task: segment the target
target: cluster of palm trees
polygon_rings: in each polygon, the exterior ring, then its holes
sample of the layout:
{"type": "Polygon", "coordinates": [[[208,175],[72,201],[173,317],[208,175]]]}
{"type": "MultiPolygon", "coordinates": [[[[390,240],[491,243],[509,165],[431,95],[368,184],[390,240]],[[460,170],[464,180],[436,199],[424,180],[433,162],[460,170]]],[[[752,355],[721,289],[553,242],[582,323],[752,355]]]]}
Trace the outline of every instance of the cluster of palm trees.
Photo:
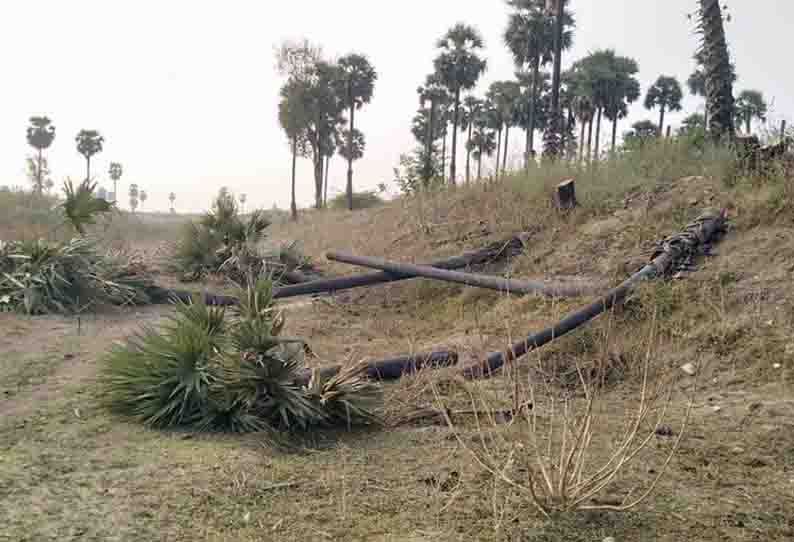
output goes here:
{"type": "MultiPolygon", "coordinates": [[[[30,175],[33,181],[35,191],[40,194],[45,188],[49,190],[54,185],[49,176],[49,170],[46,158],[42,153],[51,146],[55,138],[55,127],[47,116],[32,116],[30,120],[26,135],[29,145],[36,150],[37,156],[35,160],[29,158],[30,175]]],[[[105,139],[97,130],[79,130],[75,139],[76,149],[86,159],[86,180],[91,180],[91,161],[94,156],[102,152],[105,139]]],[[[108,174],[113,183],[113,192],[111,196],[103,187],[98,188],[97,196],[103,199],[111,199],[115,202],[118,197],[118,183],[123,173],[123,168],[121,164],[116,162],[110,162],[108,174]]],[[[130,207],[133,212],[148,199],[148,194],[133,183],[129,189],[130,207]]]]}
{"type": "Polygon", "coordinates": [[[334,62],[324,59],[320,48],[305,40],[297,42],[286,41],[276,52],[277,67],[287,79],[280,90],[280,102],[278,108],[279,122],[288,138],[292,154],[292,193],[291,204],[292,218],[297,221],[296,190],[296,161],[298,157],[312,158],[315,186],[315,206],[319,209],[327,204],[328,176],[331,157],[337,153],[348,163],[346,192],[348,209],[353,209],[353,162],[363,157],[365,146],[364,134],[355,127],[355,113],[372,100],[377,75],[376,71],[366,56],[355,53],[348,54],[334,62]]]}
{"type": "MultiPolygon", "coordinates": [[[[542,131],[543,153],[553,158],[561,156],[590,162],[599,158],[601,151],[601,129],[604,119],[612,123],[610,153],[616,150],[618,122],[628,115],[629,106],[641,98],[638,61],[609,49],[597,50],[574,62],[569,69],[556,76],[561,52],[571,48],[575,23],[563,0],[505,0],[511,12],[502,38],[515,63],[515,79],[493,82],[482,97],[461,94],[474,88],[486,69],[483,39],[475,28],[464,24],[455,24],[438,42],[434,70],[417,90],[420,106],[413,120],[412,133],[419,144],[412,156],[419,175],[426,186],[433,181],[452,184],[457,182],[457,137],[459,129],[466,137],[466,183],[472,178],[471,158],[477,162],[477,179],[482,176],[482,158],[496,155],[494,174],[498,178],[507,168],[511,128],[517,127],[525,131],[526,140],[522,166],[528,169],[536,163],[536,133],[542,131]],[[451,152],[447,169],[447,139],[451,133],[451,152]]],[[[698,67],[688,82],[691,93],[709,98],[707,109],[721,110],[729,95],[736,78],[732,64],[726,72],[727,49],[724,42],[723,16],[720,6],[713,0],[699,0],[699,27],[704,33],[704,45],[695,56],[698,67]],[[710,76],[712,80],[711,95],[705,90],[710,76]]],[[[683,90],[676,77],[662,75],[645,91],[644,108],[658,111],[658,123],[648,120],[636,122],[624,137],[661,137],[665,130],[665,114],[682,110],[683,90]]],[[[752,119],[764,120],[767,108],[760,91],[744,91],[733,106],[730,127],[722,120],[709,128],[718,139],[723,131],[732,135],[734,121],[743,125],[749,134],[752,119]]],[[[684,128],[698,124],[695,116],[684,121],[684,128]]],[[[705,130],[709,120],[704,118],[699,124],[705,130]]]]}

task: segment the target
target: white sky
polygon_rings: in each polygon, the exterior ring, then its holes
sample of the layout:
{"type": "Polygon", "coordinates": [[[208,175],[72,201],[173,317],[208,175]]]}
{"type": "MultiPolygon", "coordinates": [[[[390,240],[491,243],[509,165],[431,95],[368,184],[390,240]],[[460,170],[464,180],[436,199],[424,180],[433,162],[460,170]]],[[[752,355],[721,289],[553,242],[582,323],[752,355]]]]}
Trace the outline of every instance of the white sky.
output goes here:
{"type": "MultiPolygon", "coordinates": [[[[277,121],[277,94],[281,81],[274,68],[273,47],[286,38],[306,37],[322,46],[330,57],[353,51],[367,53],[379,73],[373,103],[356,116],[357,124],[367,135],[366,157],[356,163],[355,188],[373,188],[380,182],[390,182],[400,154],[414,146],[409,124],[418,105],[415,90],[432,68],[435,40],[458,20],[475,25],[485,36],[489,68],[480,89],[494,80],[512,77],[513,63],[500,38],[509,12],[501,0],[333,0],[123,0],[0,0],[0,74],[0,184],[25,184],[24,157],[31,152],[24,137],[28,116],[47,114],[57,127],[56,139],[48,154],[57,185],[66,175],[79,180],[84,173],[84,159],[75,151],[74,136],[82,128],[99,130],[106,138],[105,151],[92,160],[92,167],[106,186],[109,161],[121,161],[125,172],[118,191],[123,195],[132,181],[148,191],[147,209],[167,210],[169,192],[176,191],[178,211],[203,210],[221,185],[249,196],[249,206],[289,206],[289,150],[277,121]]],[[[691,59],[697,42],[685,14],[696,9],[696,0],[569,0],[577,21],[574,49],[564,59],[566,65],[590,51],[610,47],[639,60],[643,89],[662,73],[677,76],[683,84],[694,66],[691,59]]],[[[740,79],[736,89],[759,88],[775,104],[771,117],[777,121],[794,113],[794,72],[786,68],[784,44],[794,22],[794,2],[787,0],[727,0],[734,20],[726,28],[740,79]]],[[[299,161],[298,204],[307,206],[314,198],[309,160],[299,161]]],[[[343,189],[346,167],[338,158],[331,163],[331,194],[343,189]]],[[[619,132],[640,118],[658,119],[656,112],[645,112],[638,102],[619,132]]],[[[673,124],[703,104],[688,96],[684,113],[667,116],[673,124]]],[[[524,136],[516,130],[511,135],[511,148],[518,161],[524,136]]]]}

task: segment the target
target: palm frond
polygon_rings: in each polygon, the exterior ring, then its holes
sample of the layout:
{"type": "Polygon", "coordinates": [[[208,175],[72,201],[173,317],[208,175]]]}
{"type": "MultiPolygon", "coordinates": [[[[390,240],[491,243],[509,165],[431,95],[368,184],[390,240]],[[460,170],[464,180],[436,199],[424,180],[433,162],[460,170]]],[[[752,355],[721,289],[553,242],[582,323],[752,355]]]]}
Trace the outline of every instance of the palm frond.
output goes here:
{"type": "Polygon", "coordinates": [[[64,202],[60,205],[66,220],[80,235],[84,235],[88,225],[95,225],[97,216],[110,212],[115,205],[103,199],[96,197],[95,192],[97,182],[91,183],[87,178],[75,187],[71,180],[67,179],[64,183],[63,190],[65,198],[64,202]]]}

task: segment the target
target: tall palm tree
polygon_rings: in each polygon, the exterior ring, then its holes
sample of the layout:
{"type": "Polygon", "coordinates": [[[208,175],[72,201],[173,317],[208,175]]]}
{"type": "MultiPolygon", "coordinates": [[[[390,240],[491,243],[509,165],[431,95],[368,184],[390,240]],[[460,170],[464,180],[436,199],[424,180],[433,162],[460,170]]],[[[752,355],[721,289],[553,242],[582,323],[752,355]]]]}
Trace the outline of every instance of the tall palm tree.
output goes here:
{"type": "Polygon", "coordinates": [[[77,151],[85,157],[87,165],[87,172],[86,179],[90,181],[90,162],[92,157],[103,150],[104,137],[100,135],[98,131],[94,130],[81,130],[76,137],[77,151]]]}
{"type": "Polygon", "coordinates": [[[366,56],[358,54],[350,54],[339,59],[338,64],[340,79],[338,83],[340,96],[344,97],[345,102],[349,110],[349,126],[346,132],[348,136],[347,145],[349,150],[341,156],[348,156],[347,189],[346,188],[348,210],[353,210],[353,165],[354,144],[353,137],[357,133],[354,122],[355,111],[371,101],[374,91],[374,87],[377,77],[377,73],[366,56]]]}
{"type": "MultiPolygon", "coordinates": [[[[359,129],[354,129],[350,134],[346,129],[341,135],[339,143],[338,152],[349,164],[362,158],[364,154],[366,144],[364,135],[359,129]]],[[[353,207],[348,200],[348,207],[350,211],[353,207]]]]}
{"type": "Polygon", "coordinates": [[[740,94],[735,103],[735,110],[736,120],[745,126],[745,132],[748,136],[751,132],[751,123],[753,119],[757,119],[761,121],[765,121],[768,108],[767,104],[761,92],[756,90],[745,90],[740,94]]]}
{"type": "Polygon", "coordinates": [[[473,120],[474,129],[470,141],[466,144],[468,148],[477,162],[477,181],[481,180],[482,174],[482,160],[483,156],[492,156],[497,147],[495,133],[490,127],[490,122],[487,114],[483,111],[480,115],[473,120]]]}
{"type": "Polygon", "coordinates": [[[463,100],[463,108],[460,123],[461,130],[467,132],[466,151],[466,184],[470,183],[470,163],[472,148],[471,144],[473,128],[477,118],[480,117],[483,110],[483,101],[473,96],[469,95],[463,100]]]}
{"type": "Polygon", "coordinates": [[[123,169],[121,164],[116,162],[111,162],[109,168],[109,175],[113,182],[114,190],[114,204],[118,198],[117,184],[121,177],[123,173],[123,169]]]}
{"type": "Polygon", "coordinates": [[[245,205],[247,200],[247,196],[244,192],[243,194],[240,194],[238,199],[239,199],[241,207],[241,212],[244,213],[245,211],[245,205]]]}
{"type": "Polygon", "coordinates": [[[679,111],[683,108],[681,103],[683,96],[681,85],[676,78],[662,75],[656,81],[647,91],[644,104],[646,109],[650,110],[658,107],[660,112],[658,128],[658,134],[660,138],[664,131],[664,119],[666,111],[679,111]]]}
{"type": "Polygon", "coordinates": [[[734,77],[726,40],[722,11],[720,0],[698,0],[698,27],[702,35],[702,44],[701,48],[707,93],[707,109],[709,120],[709,131],[715,140],[719,141],[724,137],[732,138],[735,132],[734,123],[734,104],[733,89],[734,77]]]}
{"type": "Polygon", "coordinates": [[[585,129],[588,124],[592,126],[592,122],[594,114],[594,108],[592,100],[589,96],[582,94],[578,94],[574,99],[573,105],[575,114],[580,124],[579,158],[580,162],[584,160],[585,129]]]}
{"type": "Polygon", "coordinates": [[[55,137],[55,127],[51,124],[51,120],[45,116],[34,116],[29,119],[30,124],[27,129],[27,143],[37,150],[38,155],[38,159],[36,171],[36,189],[40,194],[43,189],[43,158],[42,154],[43,150],[49,148],[55,137]]]}
{"type": "MultiPolygon", "coordinates": [[[[507,0],[508,7],[514,8],[508,20],[508,24],[503,36],[504,41],[511,53],[517,68],[527,67],[531,72],[527,102],[527,134],[525,156],[525,167],[529,166],[534,144],[534,134],[537,127],[537,110],[539,97],[539,73],[541,68],[554,61],[554,47],[555,21],[545,10],[545,0],[507,0]]],[[[563,18],[564,29],[562,36],[561,48],[567,51],[573,44],[573,16],[566,11],[563,18]]]]}
{"type": "Polygon", "coordinates": [[[459,22],[447,32],[437,43],[440,53],[434,61],[435,70],[439,77],[441,83],[449,90],[453,97],[452,124],[453,122],[450,174],[452,184],[456,183],[457,134],[461,94],[462,90],[470,90],[474,87],[486,68],[486,61],[478,56],[484,47],[484,41],[476,29],[459,22]]]}
{"type": "Polygon", "coordinates": [[[170,212],[173,213],[175,212],[174,208],[174,204],[176,197],[175,193],[171,192],[168,197],[170,204],[170,212]]]}
{"type": "Polygon", "coordinates": [[[562,56],[564,48],[564,30],[566,22],[565,11],[565,0],[546,0],[546,10],[549,15],[554,15],[553,59],[550,120],[548,129],[544,132],[544,149],[546,153],[552,160],[556,159],[560,151],[561,134],[561,126],[565,120],[561,118],[560,103],[561,73],[562,56]]]}
{"type": "Polygon", "coordinates": [[[134,183],[129,186],[129,192],[128,190],[129,198],[129,202],[131,210],[134,214],[138,206],[140,193],[137,184],[134,183]]]}
{"type": "Polygon", "coordinates": [[[306,157],[308,153],[307,110],[305,106],[308,90],[306,86],[301,80],[291,79],[280,88],[280,99],[278,110],[279,123],[289,139],[292,157],[291,170],[291,216],[294,222],[298,220],[296,200],[296,166],[298,156],[306,157]]]}
{"type": "Polygon", "coordinates": [[[139,195],[140,205],[142,209],[145,202],[148,198],[148,196],[145,190],[141,189],[139,195]]]}
{"type": "Polygon", "coordinates": [[[434,144],[441,132],[441,115],[438,110],[443,107],[450,101],[448,91],[441,83],[437,74],[427,75],[425,85],[418,87],[417,92],[422,110],[426,112],[424,125],[425,129],[424,136],[414,133],[415,137],[424,144],[423,158],[425,162],[422,169],[422,179],[426,188],[429,184],[430,180],[435,173],[434,158],[435,151],[434,144]]]}

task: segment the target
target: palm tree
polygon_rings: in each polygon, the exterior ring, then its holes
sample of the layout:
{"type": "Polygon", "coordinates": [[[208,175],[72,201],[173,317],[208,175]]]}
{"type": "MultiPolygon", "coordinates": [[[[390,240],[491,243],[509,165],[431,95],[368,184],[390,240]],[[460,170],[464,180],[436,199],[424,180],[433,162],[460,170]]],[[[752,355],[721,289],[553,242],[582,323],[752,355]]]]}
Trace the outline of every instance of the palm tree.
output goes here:
{"type": "Polygon", "coordinates": [[[424,117],[424,125],[425,131],[419,133],[413,132],[417,140],[424,143],[423,157],[425,162],[422,169],[422,179],[426,188],[429,184],[430,180],[435,173],[434,158],[435,151],[434,144],[441,131],[441,115],[437,114],[439,109],[449,102],[449,93],[440,82],[437,74],[427,75],[425,85],[417,88],[421,108],[420,115],[424,117]],[[424,133],[424,136],[419,135],[424,133]]]}
{"type": "MultiPolygon", "coordinates": [[[[354,124],[355,111],[371,101],[374,91],[374,85],[377,78],[377,73],[365,55],[350,54],[338,60],[339,72],[341,76],[339,82],[339,92],[344,98],[350,113],[348,130],[346,132],[349,138],[347,142],[348,149],[346,153],[342,155],[352,157],[354,153],[353,148],[354,143],[353,136],[357,133],[354,124]]],[[[353,209],[353,170],[352,166],[353,160],[349,158],[347,177],[347,202],[349,211],[353,209]]]]}
{"type": "Polygon", "coordinates": [[[592,123],[595,109],[591,97],[581,94],[575,97],[573,104],[575,114],[580,124],[579,158],[580,162],[584,160],[585,129],[589,124],[592,129],[592,123]]]}
{"type": "Polygon", "coordinates": [[[554,22],[553,45],[553,63],[550,116],[549,126],[544,135],[544,149],[547,155],[553,160],[559,155],[561,142],[560,131],[561,125],[565,120],[561,118],[560,105],[561,71],[562,54],[564,47],[564,29],[566,24],[565,7],[565,0],[546,0],[546,10],[549,15],[553,14],[555,18],[554,22]]]}
{"type": "Polygon", "coordinates": [[[658,130],[658,134],[661,138],[664,128],[664,118],[666,111],[679,111],[683,108],[681,103],[683,96],[681,85],[676,78],[668,76],[660,76],[652,86],[647,91],[644,104],[646,109],[650,110],[658,107],[660,111],[658,130]]]}
{"type": "Polygon", "coordinates": [[[137,184],[134,183],[129,186],[129,198],[130,208],[134,214],[138,206],[139,198],[139,190],[137,184]]]}
{"type": "Polygon", "coordinates": [[[756,119],[761,121],[765,121],[768,107],[761,91],[753,90],[745,90],[740,94],[735,103],[735,110],[736,120],[746,128],[745,132],[748,136],[751,132],[751,120],[756,119]]]}
{"type": "Polygon", "coordinates": [[[471,140],[467,143],[467,147],[478,164],[477,171],[477,181],[481,180],[482,166],[482,160],[483,156],[492,156],[497,146],[496,141],[495,132],[489,128],[489,120],[484,113],[475,119],[473,123],[475,127],[473,131],[471,140]]]}
{"type": "Polygon", "coordinates": [[[307,111],[303,104],[307,93],[307,88],[301,81],[293,79],[282,86],[280,90],[280,98],[278,116],[280,125],[289,139],[292,157],[291,178],[291,215],[293,220],[297,222],[296,189],[296,164],[298,156],[307,157],[308,151],[307,111]]]}
{"type": "MultiPolygon", "coordinates": [[[[354,129],[351,134],[347,129],[341,135],[338,149],[338,153],[350,164],[362,158],[364,154],[366,144],[364,135],[359,129],[354,129]]],[[[348,194],[348,209],[352,211],[352,205],[348,194]]]]}
{"type": "Polygon", "coordinates": [[[453,108],[452,119],[453,125],[450,176],[453,185],[456,181],[457,136],[461,91],[473,89],[486,67],[486,61],[478,56],[480,52],[484,47],[484,42],[478,31],[473,27],[458,23],[453,27],[436,43],[441,52],[434,62],[435,69],[440,81],[450,92],[453,96],[453,108]]]}
{"type": "Polygon", "coordinates": [[[734,73],[730,60],[725,34],[722,11],[720,0],[699,0],[698,18],[699,22],[698,27],[702,35],[702,46],[700,51],[703,57],[703,65],[706,82],[705,87],[707,91],[707,114],[709,118],[709,131],[715,141],[719,141],[725,136],[732,138],[734,134],[734,102],[733,93],[734,73]]]}
{"type": "Polygon", "coordinates": [[[174,204],[176,197],[175,193],[171,192],[168,197],[170,204],[170,211],[171,213],[175,213],[174,204]]]}
{"type": "Polygon", "coordinates": [[[247,195],[243,193],[244,194],[240,194],[238,199],[239,199],[241,207],[241,212],[244,213],[245,211],[245,206],[247,199],[247,195]]]}
{"type": "MultiPolygon", "coordinates": [[[[507,5],[515,10],[511,13],[503,38],[513,57],[516,67],[520,69],[526,66],[531,72],[527,97],[526,119],[527,133],[525,156],[525,167],[529,166],[534,144],[534,134],[537,127],[537,110],[539,98],[539,73],[541,68],[554,61],[554,47],[555,21],[546,13],[544,0],[507,0],[507,5]]],[[[563,30],[561,48],[567,50],[573,45],[573,30],[563,30]]],[[[566,11],[564,15],[564,27],[572,27],[574,23],[571,14],[566,11]]]]}
{"type": "Polygon", "coordinates": [[[658,134],[658,126],[654,124],[651,120],[643,120],[632,123],[632,130],[624,134],[624,141],[630,145],[635,142],[640,146],[658,134]]]}
{"type": "Polygon", "coordinates": [[[43,150],[49,148],[55,137],[55,127],[51,124],[51,120],[45,116],[34,116],[29,119],[30,125],[27,129],[27,143],[37,150],[38,156],[38,164],[36,170],[36,189],[40,194],[43,189],[43,161],[42,154],[43,150]]]}
{"type": "Polygon", "coordinates": [[[103,150],[104,137],[94,130],[81,130],[76,137],[77,148],[78,152],[86,158],[87,166],[87,172],[86,179],[90,180],[90,165],[91,157],[103,150]]]}
{"type": "Polygon", "coordinates": [[[109,169],[109,177],[113,180],[114,190],[114,202],[116,202],[118,197],[117,184],[123,173],[123,169],[121,163],[111,162],[109,169]]]}
{"type": "Polygon", "coordinates": [[[142,209],[145,202],[148,198],[148,196],[145,190],[141,189],[139,195],[140,205],[142,209]]]}
{"type": "Polygon", "coordinates": [[[470,168],[472,131],[477,118],[480,117],[483,110],[483,101],[471,95],[465,98],[463,102],[463,108],[460,123],[461,130],[467,132],[467,137],[466,148],[467,152],[466,157],[466,184],[470,183],[470,168]]]}

